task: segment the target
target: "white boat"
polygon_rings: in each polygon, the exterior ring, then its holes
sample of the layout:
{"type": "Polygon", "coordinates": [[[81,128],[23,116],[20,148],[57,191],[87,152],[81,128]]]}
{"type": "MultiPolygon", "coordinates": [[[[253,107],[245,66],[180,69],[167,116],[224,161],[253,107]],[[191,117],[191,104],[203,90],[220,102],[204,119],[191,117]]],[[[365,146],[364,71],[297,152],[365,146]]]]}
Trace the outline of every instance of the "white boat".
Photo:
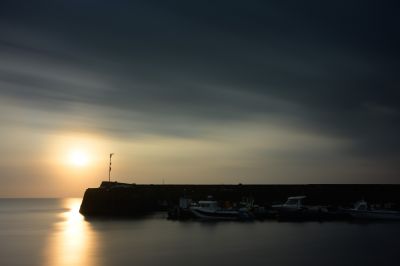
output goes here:
{"type": "Polygon", "coordinates": [[[195,217],[202,219],[213,220],[247,220],[251,218],[250,214],[245,208],[237,209],[224,209],[219,206],[217,201],[211,200],[206,200],[204,201],[199,201],[197,205],[193,205],[189,208],[195,217]]]}
{"type": "Polygon", "coordinates": [[[280,210],[295,211],[300,210],[305,208],[305,205],[304,207],[303,202],[306,198],[306,196],[297,196],[293,197],[289,197],[285,203],[271,206],[274,209],[280,210]]]}
{"type": "Polygon", "coordinates": [[[319,206],[307,205],[305,204],[306,196],[296,196],[294,197],[289,197],[285,203],[276,205],[272,205],[272,209],[276,211],[278,218],[285,219],[301,219],[299,220],[306,219],[325,219],[330,218],[329,216],[330,214],[325,206],[319,206]]]}
{"type": "Polygon", "coordinates": [[[362,200],[360,201],[359,201],[354,204],[354,208],[348,209],[342,209],[342,211],[349,215],[353,218],[359,219],[363,219],[390,220],[400,220],[400,212],[398,211],[379,209],[375,209],[370,207],[366,201],[362,200]]]}

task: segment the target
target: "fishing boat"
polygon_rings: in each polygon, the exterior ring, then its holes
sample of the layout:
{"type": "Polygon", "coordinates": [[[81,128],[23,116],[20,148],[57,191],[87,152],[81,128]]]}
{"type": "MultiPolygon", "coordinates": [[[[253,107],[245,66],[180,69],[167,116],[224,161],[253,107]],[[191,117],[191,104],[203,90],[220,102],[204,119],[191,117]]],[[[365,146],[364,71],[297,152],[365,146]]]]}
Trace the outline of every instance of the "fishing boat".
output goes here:
{"type": "Polygon", "coordinates": [[[380,209],[376,209],[369,206],[367,202],[363,200],[360,200],[354,204],[354,207],[349,209],[342,209],[343,212],[349,215],[353,218],[358,219],[380,220],[400,220],[400,211],[390,210],[380,209]]]}
{"type": "Polygon", "coordinates": [[[203,200],[205,201],[200,201],[196,204],[192,205],[189,209],[195,217],[206,220],[248,220],[252,217],[250,213],[246,208],[234,209],[231,208],[227,209],[220,207],[217,201],[211,200],[203,200]]]}

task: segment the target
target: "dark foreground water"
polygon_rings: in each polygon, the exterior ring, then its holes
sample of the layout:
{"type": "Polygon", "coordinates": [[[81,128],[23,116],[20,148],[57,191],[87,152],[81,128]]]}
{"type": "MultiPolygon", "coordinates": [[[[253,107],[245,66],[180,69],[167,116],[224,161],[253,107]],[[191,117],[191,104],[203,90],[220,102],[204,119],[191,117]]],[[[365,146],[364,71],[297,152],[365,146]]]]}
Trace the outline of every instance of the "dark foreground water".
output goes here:
{"type": "Polygon", "coordinates": [[[198,265],[283,265],[400,265],[400,223],[372,223],[364,224],[337,222],[286,223],[273,221],[244,223],[234,222],[204,223],[168,221],[162,213],[145,219],[133,220],[94,220],[86,221],[78,212],[81,199],[0,199],[0,266],[23,265],[46,265],[50,266],[71,265],[99,266],[104,265],[142,265],[146,266],[157,265],[169,266],[198,265]]]}

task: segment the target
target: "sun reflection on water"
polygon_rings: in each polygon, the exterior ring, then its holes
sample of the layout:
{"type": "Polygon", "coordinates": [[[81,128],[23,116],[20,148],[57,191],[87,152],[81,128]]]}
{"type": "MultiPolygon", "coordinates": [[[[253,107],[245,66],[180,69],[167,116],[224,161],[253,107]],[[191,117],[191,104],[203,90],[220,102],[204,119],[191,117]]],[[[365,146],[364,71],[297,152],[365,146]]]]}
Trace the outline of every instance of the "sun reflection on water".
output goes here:
{"type": "Polygon", "coordinates": [[[79,212],[81,199],[65,199],[63,202],[63,207],[67,210],[61,214],[61,222],[56,223],[54,232],[51,237],[48,252],[48,266],[56,266],[83,265],[87,266],[96,265],[94,258],[95,244],[96,244],[95,235],[90,225],[79,212]]]}

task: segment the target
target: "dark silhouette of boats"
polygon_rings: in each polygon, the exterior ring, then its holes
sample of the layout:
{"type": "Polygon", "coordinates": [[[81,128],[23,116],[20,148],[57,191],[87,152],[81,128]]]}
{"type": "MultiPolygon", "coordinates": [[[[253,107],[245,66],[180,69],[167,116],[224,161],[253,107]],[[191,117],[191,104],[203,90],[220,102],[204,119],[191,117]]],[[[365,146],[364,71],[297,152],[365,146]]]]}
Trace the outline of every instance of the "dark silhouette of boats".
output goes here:
{"type": "Polygon", "coordinates": [[[254,218],[247,207],[231,208],[224,208],[219,205],[217,201],[213,200],[203,200],[205,201],[200,201],[196,204],[189,207],[190,212],[197,218],[205,220],[249,220],[254,218]]]}
{"type": "Polygon", "coordinates": [[[337,208],[329,206],[319,205],[315,205],[307,204],[306,199],[307,201],[307,196],[292,196],[294,197],[289,197],[285,203],[281,204],[272,205],[272,210],[274,210],[277,219],[284,220],[326,220],[343,219],[347,216],[337,208]]]}
{"type": "Polygon", "coordinates": [[[356,219],[371,220],[399,220],[400,222],[400,211],[391,210],[383,209],[378,209],[369,205],[366,201],[362,200],[359,201],[355,203],[353,208],[341,209],[343,213],[347,214],[352,218],[356,219]]]}

